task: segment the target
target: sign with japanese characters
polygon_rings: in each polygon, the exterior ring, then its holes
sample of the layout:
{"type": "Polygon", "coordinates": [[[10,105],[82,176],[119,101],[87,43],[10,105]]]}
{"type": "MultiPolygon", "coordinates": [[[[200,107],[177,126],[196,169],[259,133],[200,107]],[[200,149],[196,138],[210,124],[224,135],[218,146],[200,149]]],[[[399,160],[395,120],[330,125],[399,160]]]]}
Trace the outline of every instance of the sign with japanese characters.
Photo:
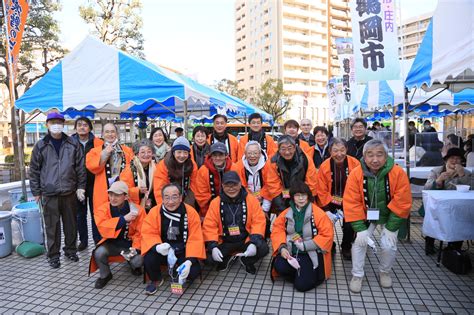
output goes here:
{"type": "Polygon", "coordinates": [[[400,65],[398,57],[398,47],[397,30],[395,14],[395,0],[350,0],[352,24],[352,29],[356,70],[356,79],[358,83],[364,83],[369,81],[390,80],[400,79],[400,65]]]}
{"type": "Polygon", "coordinates": [[[343,93],[344,97],[343,100],[345,108],[349,108],[351,109],[356,108],[358,111],[357,104],[357,96],[355,66],[352,38],[335,38],[336,45],[341,72],[343,88],[343,93]]]}
{"type": "Polygon", "coordinates": [[[328,81],[327,88],[328,97],[329,105],[329,117],[330,121],[339,121],[349,117],[348,109],[344,103],[343,81],[342,77],[333,77],[328,81]]]}
{"type": "Polygon", "coordinates": [[[29,8],[27,0],[10,0],[8,1],[4,1],[4,4],[6,4],[6,8],[7,16],[6,14],[7,30],[8,50],[10,58],[9,58],[12,63],[14,71],[16,71],[16,65],[21,44],[23,32],[25,26],[29,8]]]}

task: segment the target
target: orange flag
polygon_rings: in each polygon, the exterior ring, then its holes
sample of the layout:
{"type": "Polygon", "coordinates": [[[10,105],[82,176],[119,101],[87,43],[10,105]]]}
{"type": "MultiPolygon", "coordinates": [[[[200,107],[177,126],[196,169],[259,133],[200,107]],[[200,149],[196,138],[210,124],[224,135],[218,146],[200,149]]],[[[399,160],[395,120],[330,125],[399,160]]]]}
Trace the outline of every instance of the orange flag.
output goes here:
{"type": "Polygon", "coordinates": [[[5,17],[7,25],[7,34],[8,46],[9,60],[14,61],[12,62],[13,68],[13,72],[16,73],[16,66],[21,45],[22,37],[29,9],[29,6],[27,0],[3,0],[6,15],[5,17]]]}

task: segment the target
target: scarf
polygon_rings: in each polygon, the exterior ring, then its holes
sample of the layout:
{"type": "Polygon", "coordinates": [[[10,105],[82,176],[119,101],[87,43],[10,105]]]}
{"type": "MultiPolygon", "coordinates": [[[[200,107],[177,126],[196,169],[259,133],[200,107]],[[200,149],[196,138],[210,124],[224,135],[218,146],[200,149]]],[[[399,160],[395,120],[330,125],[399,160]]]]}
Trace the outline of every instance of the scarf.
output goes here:
{"type": "Polygon", "coordinates": [[[228,155],[225,162],[224,170],[218,170],[213,163],[212,160],[209,155],[207,155],[204,164],[208,169],[209,171],[209,181],[211,190],[211,194],[212,198],[214,198],[220,194],[221,182],[221,174],[222,174],[230,170],[232,165],[232,161],[228,155]]]}
{"type": "Polygon", "coordinates": [[[158,162],[162,160],[170,149],[168,145],[165,142],[160,146],[153,145],[155,150],[155,161],[158,162]]]}
{"type": "Polygon", "coordinates": [[[177,241],[179,237],[181,229],[184,243],[186,243],[188,234],[188,223],[186,209],[183,202],[179,206],[175,211],[168,211],[164,205],[161,206],[161,212],[162,216],[163,216],[169,220],[169,225],[165,232],[163,225],[161,231],[162,239],[169,241],[177,241]]]}
{"type": "Polygon", "coordinates": [[[198,167],[198,168],[202,166],[204,163],[205,158],[208,154],[210,151],[210,145],[206,142],[203,147],[199,147],[196,143],[193,143],[193,150],[194,160],[198,167]]]}
{"type": "Polygon", "coordinates": [[[149,198],[149,197],[153,192],[153,179],[155,168],[155,163],[152,159],[148,166],[148,174],[149,182],[147,185],[147,177],[143,166],[137,156],[134,156],[131,163],[131,168],[134,181],[136,187],[143,188],[141,187],[146,187],[148,192],[145,195],[140,201],[140,205],[145,208],[146,202],[149,198]]]}
{"type": "Polygon", "coordinates": [[[168,175],[170,183],[174,183],[179,185],[185,195],[189,187],[190,182],[190,178],[192,174],[194,166],[190,157],[183,163],[179,163],[175,158],[174,155],[170,154],[165,159],[165,164],[168,170],[168,175]]]}

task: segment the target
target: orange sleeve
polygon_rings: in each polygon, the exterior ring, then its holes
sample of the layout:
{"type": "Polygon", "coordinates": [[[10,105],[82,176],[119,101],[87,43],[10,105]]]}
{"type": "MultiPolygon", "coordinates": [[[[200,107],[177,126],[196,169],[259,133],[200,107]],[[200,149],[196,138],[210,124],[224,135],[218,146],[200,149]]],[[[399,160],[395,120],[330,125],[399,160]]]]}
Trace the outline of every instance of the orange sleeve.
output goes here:
{"type": "Polygon", "coordinates": [[[129,198],[132,202],[136,204],[140,204],[139,192],[139,188],[135,186],[135,184],[132,171],[129,165],[125,167],[125,169],[121,172],[120,176],[120,180],[126,183],[129,189],[129,193],[128,194],[129,198]]]}
{"type": "Polygon", "coordinates": [[[102,150],[102,149],[101,145],[100,147],[95,147],[88,152],[86,156],[86,167],[89,171],[95,175],[96,175],[102,172],[105,168],[105,164],[101,166],[100,165],[100,158],[102,150]]]}
{"type": "Polygon", "coordinates": [[[236,172],[237,172],[241,180],[242,184],[246,189],[248,185],[245,172],[245,168],[243,164],[242,160],[239,160],[239,162],[235,163],[236,172]]]}
{"type": "Polygon", "coordinates": [[[313,240],[321,249],[327,252],[323,255],[325,271],[325,276],[327,280],[330,277],[332,269],[332,256],[331,252],[332,246],[334,239],[334,228],[332,223],[323,210],[314,205],[313,206],[313,214],[316,226],[318,230],[318,234],[316,236],[313,240]]]}
{"type": "Polygon", "coordinates": [[[270,135],[266,135],[267,147],[266,154],[267,152],[267,158],[270,159],[271,159],[274,154],[278,151],[278,148],[276,143],[270,135]]]}
{"type": "Polygon", "coordinates": [[[317,178],[317,183],[318,183],[316,187],[317,191],[317,195],[320,205],[323,207],[329,204],[332,200],[331,189],[332,182],[330,166],[330,159],[326,159],[321,165],[318,171],[317,178]]]}
{"type": "Polygon", "coordinates": [[[249,219],[246,224],[246,227],[250,234],[258,234],[264,237],[266,228],[266,218],[264,213],[257,198],[252,195],[253,194],[248,194],[246,200],[248,209],[249,219]]]}
{"type": "Polygon", "coordinates": [[[126,164],[129,165],[134,156],[133,150],[129,147],[125,145],[122,145],[122,149],[123,149],[126,160],[126,164]]]}
{"type": "Polygon", "coordinates": [[[202,215],[205,216],[208,207],[211,200],[211,195],[209,179],[209,171],[207,167],[203,165],[198,171],[196,179],[196,189],[194,192],[195,198],[199,205],[200,206],[202,215]]]}
{"type": "Polygon", "coordinates": [[[203,223],[202,228],[203,236],[205,242],[212,241],[219,242],[220,238],[223,233],[222,228],[222,224],[220,216],[220,197],[216,197],[210,204],[203,223]]]}
{"type": "Polygon", "coordinates": [[[304,153],[307,154],[309,153],[312,148],[309,145],[306,141],[300,140],[299,142],[299,146],[304,153]]]}
{"type": "Polygon", "coordinates": [[[261,173],[262,171],[263,185],[261,189],[260,194],[264,199],[269,200],[271,201],[274,197],[270,192],[269,185],[267,184],[269,181],[269,164],[266,163],[264,167],[262,168],[261,173]]]}
{"type": "Polygon", "coordinates": [[[363,175],[361,166],[358,166],[350,173],[347,180],[343,197],[344,211],[345,218],[347,222],[352,222],[366,219],[366,206],[364,200],[364,196],[362,184],[362,179],[363,175]]]}
{"type": "Polygon", "coordinates": [[[142,256],[144,256],[154,245],[162,243],[161,234],[161,225],[160,206],[154,206],[150,211],[145,217],[142,224],[141,229],[141,242],[142,256]]]}
{"type": "Polygon", "coordinates": [[[205,247],[203,235],[201,227],[201,221],[199,216],[196,210],[192,207],[185,204],[188,218],[188,237],[186,245],[186,257],[189,258],[205,259],[206,257],[205,247]]]}
{"type": "Polygon", "coordinates": [[[271,197],[267,200],[271,200],[276,197],[281,193],[283,189],[283,185],[281,181],[280,177],[277,171],[276,163],[272,163],[270,159],[265,162],[266,163],[265,167],[267,168],[267,181],[265,184],[265,188],[268,193],[268,197],[271,197]]]}
{"type": "Polygon", "coordinates": [[[153,187],[155,199],[158,205],[162,203],[162,200],[161,191],[164,186],[169,183],[169,176],[166,164],[165,165],[165,161],[163,158],[158,164],[155,169],[154,175],[153,178],[153,187]]]}
{"type": "Polygon", "coordinates": [[[238,159],[239,151],[239,144],[237,138],[234,136],[229,134],[229,145],[231,149],[231,158],[233,163],[237,163],[238,159]]]}
{"type": "Polygon", "coordinates": [[[273,251],[273,256],[276,256],[278,254],[278,250],[281,245],[287,243],[286,236],[287,236],[286,229],[286,219],[285,217],[288,211],[288,208],[278,215],[273,224],[272,230],[270,235],[273,251]]]}
{"type": "Polygon", "coordinates": [[[193,170],[190,177],[190,189],[193,193],[195,192],[197,188],[197,184],[198,168],[197,164],[192,160],[193,166],[193,170]]]}
{"type": "Polygon", "coordinates": [[[243,136],[239,139],[238,158],[238,162],[240,162],[241,161],[243,156],[244,156],[245,151],[245,147],[248,142],[248,134],[247,134],[243,136]]]}
{"type": "Polygon", "coordinates": [[[141,234],[142,224],[144,219],[146,215],[144,208],[137,204],[134,205],[139,209],[139,212],[137,217],[130,225],[130,235],[129,235],[132,240],[132,246],[136,249],[140,249],[141,247],[141,234]]]}
{"type": "Polygon", "coordinates": [[[306,173],[305,181],[306,183],[309,187],[313,195],[313,196],[317,196],[317,187],[318,183],[317,180],[317,171],[314,165],[314,162],[309,157],[306,153],[305,153],[308,160],[308,167],[306,173]]]}
{"type": "Polygon", "coordinates": [[[392,197],[387,207],[398,216],[402,218],[408,218],[411,209],[412,203],[412,199],[410,183],[407,175],[402,168],[395,164],[389,175],[390,189],[390,193],[392,197]]]}
{"type": "Polygon", "coordinates": [[[110,203],[108,202],[101,205],[101,206],[94,210],[94,219],[100,234],[104,239],[115,239],[120,233],[120,229],[116,230],[116,228],[120,218],[111,216],[110,207],[110,203]]]}

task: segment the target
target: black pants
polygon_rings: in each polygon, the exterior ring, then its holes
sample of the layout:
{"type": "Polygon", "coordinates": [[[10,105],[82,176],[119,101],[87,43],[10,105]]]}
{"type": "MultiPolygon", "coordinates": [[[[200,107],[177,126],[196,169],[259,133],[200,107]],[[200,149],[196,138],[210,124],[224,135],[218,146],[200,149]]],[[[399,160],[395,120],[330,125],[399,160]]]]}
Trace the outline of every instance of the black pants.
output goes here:
{"type": "MultiPolygon", "coordinates": [[[[452,249],[461,250],[463,242],[464,241],[458,241],[454,242],[448,242],[448,247],[450,247],[452,249]]],[[[427,236],[425,238],[425,250],[428,246],[429,247],[433,248],[435,239],[431,237],[427,236]]]]}
{"type": "Polygon", "coordinates": [[[313,289],[323,282],[325,278],[324,267],[324,261],[321,254],[318,254],[318,260],[319,264],[316,269],[313,268],[313,264],[308,254],[300,254],[296,257],[301,267],[298,271],[291,266],[286,259],[285,259],[278,254],[274,260],[273,265],[278,274],[285,278],[287,280],[294,283],[294,288],[299,291],[304,292],[313,289]]]}
{"type": "Polygon", "coordinates": [[[343,236],[341,244],[341,248],[344,249],[351,249],[352,245],[353,240],[354,242],[355,237],[355,233],[352,227],[352,224],[344,220],[342,226],[343,236]]]}
{"type": "MultiPolygon", "coordinates": [[[[144,259],[144,263],[145,271],[152,282],[153,281],[159,281],[163,278],[160,266],[167,266],[167,256],[164,256],[156,252],[153,246],[145,255],[144,259]]],[[[187,279],[191,281],[198,277],[201,272],[201,267],[198,261],[193,259],[189,275],[188,275],[187,279]]],[[[177,262],[174,267],[173,277],[177,276],[176,275],[176,270],[181,264],[187,260],[184,253],[177,255],[177,262]]]]}
{"type": "Polygon", "coordinates": [[[86,191],[86,198],[83,202],[77,201],[77,208],[78,206],[77,214],[77,227],[79,234],[79,238],[80,242],[84,244],[88,244],[88,236],[87,211],[89,206],[91,221],[92,231],[92,235],[95,245],[101,240],[101,236],[95,223],[93,212],[93,201],[92,197],[93,195],[93,191],[86,191]]]}
{"type": "MultiPolygon", "coordinates": [[[[232,243],[228,242],[223,242],[217,246],[221,252],[225,259],[229,257],[233,254],[241,252],[244,252],[251,243],[243,241],[241,242],[232,243]]],[[[247,257],[242,257],[242,262],[247,265],[252,265],[256,263],[260,259],[267,255],[269,251],[268,245],[263,241],[257,248],[257,253],[255,256],[247,257]]],[[[212,255],[208,255],[212,259],[212,255]]]]}
{"type": "Polygon", "coordinates": [[[59,258],[60,254],[61,238],[61,219],[62,221],[64,236],[64,241],[65,245],[63,249],[66,254],[73,254],[77,252],[76,241],[77,243],[77,198],[75,193],[70,193],[72,194],[61,196],[43,196],[42,201],[44,216],[44,221],[46,234],[47,254],[47,258],[59,258]]]}

